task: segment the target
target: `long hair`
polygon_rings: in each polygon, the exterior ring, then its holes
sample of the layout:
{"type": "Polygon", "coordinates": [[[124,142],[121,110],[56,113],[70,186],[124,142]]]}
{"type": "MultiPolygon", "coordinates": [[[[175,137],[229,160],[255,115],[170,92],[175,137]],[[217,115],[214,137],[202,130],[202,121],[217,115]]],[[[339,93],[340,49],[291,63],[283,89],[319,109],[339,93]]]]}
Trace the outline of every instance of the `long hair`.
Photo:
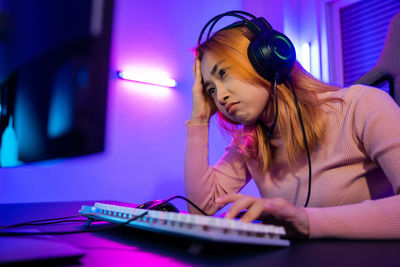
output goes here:
{"type": "MultiPolygon", "coordinates": [[[[252,34],[246,27],[237,27],[217,32],[209,39],[196,48],[196,56],[201,60],[204,53],[211,53],[215,58],[229,62],[231,74],[236,77],[251,84],[261,86],[273,95],[273,86],[271,82],[264,79],[253,68],[247,56],[247,50],[252,34]]],[[[317,142],[323,140],[325,133],[325,120],[322,106],[338,99],[334,98],[319,98],[318,94],[337,90],[338,88],[319,81],[304,70],[300,64],[296,62],[293,67],[290,74],[292,78],[302,117],[309,148],[311,152],[317,142]]],[[[285,82],[277,85],[277,92],[279,112],[277,126],[283,144],[285,157],[289,164],[293,164],[301,152],[305,153],[306,149],[304,143],[302,132],[294,99],[290,84],[285,82]]],[[[247,125],[239,126],[227,118],[220,112],[218,112],[218,121],[221,127],[231,133],[237,146],[247,158],[258,160],[260,169],[266,171],[271,167],[273,156],[269,139],[266,134],[268,130],[264,123],[260,121],[253,125],[247,125]]],[[[270,96],[269,108],[275,110],[275,100],[270,96]]],[[[212,101],[206,93],[205,97],[212,101]]]]}

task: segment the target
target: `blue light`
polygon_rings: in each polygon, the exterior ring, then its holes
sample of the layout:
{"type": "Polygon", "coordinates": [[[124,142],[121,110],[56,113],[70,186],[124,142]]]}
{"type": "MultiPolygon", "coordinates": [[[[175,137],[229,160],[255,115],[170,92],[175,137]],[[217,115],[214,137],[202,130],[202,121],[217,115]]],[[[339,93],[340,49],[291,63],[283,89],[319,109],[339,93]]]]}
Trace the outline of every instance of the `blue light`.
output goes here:
{"type": "Polygon", "coordinates": [[[9,123],[3,134],[1,142],[0,158],[1,166],[4,167],[10,167],[15,166],[20,164],[19,160],[18,159],[18,144],[14,128],[12,127],[13,123],[13,118],[11,117],[10,116],[9,123]]]}
{"type": "Polygon", "coordinates": [[[50,105],[48,122],[47,129],[47,133],[50,138],[56,138],[64,135],[71,129],[73,125],[74,115],[73,105],[74,101],[74,84],[73,86],[74,79],[70,79],[73,77],[73,67],[68,64],[59,69],[54,81],[53,86],[53,90],[50,105]]]}

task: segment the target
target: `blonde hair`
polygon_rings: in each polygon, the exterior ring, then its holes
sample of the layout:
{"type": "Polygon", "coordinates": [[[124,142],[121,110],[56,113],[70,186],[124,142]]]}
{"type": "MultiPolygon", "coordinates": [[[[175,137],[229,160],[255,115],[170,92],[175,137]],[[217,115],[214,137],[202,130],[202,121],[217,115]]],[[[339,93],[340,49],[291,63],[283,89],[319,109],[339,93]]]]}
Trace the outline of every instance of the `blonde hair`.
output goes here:
{"type": "MultiPolygon", "coordinates": [[[[209,39],[196,48],[196,56],[201,59],[204,53],[210,53],[218,59],[225,60],[231,65],[230,72],[237,77],[251,84],[262,86],[272,94],[273,86],[270,82],[259,76],[252,66],[247,56],[247,48],[252,35],[250,31],[243,26],[217,32],[209,39]]],[[[322,105],[339,99],[333,98],[317,98],[318,94],[337,90],[338,88],[319,81],[304,70],[300,64],[296,62],[293,67],[290,74],[293,82],[303,120],[306,135],[310,152],[317,142],[324,139],[325,131],[325,120],[322,105]]],[[[292,91],[289,83],[277,84],[277,92],[279,112],[276,125],[280,134],[284,149],[284,154],[289,164],[293,164],[299,154],[306,151],[301,127],[292,91]]],[[[218,111],[218,121],[221,127],[231,133],[237,145],[246,157],[258,161],[260,170],[267,170],[271,167],[272,157],[271,147],[266,133],[268,129],[262,121],[258,121],[255,125],[245,125],[241,127],[218,111]]],[[[275,110],[275,100],[271,97],[271,102],[269,106],[275,110]]]]}

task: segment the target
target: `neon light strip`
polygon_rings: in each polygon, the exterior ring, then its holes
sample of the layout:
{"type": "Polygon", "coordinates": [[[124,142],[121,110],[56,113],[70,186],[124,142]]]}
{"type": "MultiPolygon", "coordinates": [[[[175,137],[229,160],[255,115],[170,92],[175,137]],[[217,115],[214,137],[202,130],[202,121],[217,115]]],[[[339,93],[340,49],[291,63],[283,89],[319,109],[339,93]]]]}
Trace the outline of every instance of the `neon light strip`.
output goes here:
{"type": "Polygon", "coordinates": [[[301,47],[300,57],[299,60],[303,67],[305,69],[309,72],[311,72],[312,68],[311,63],[312,65],[311,54],[311,47],[310,43],[303,43],[301,47]]]}
{"type": "Polygon", "coordinates": [[[163,76],[152,73],[136,73],[124,71],[118,71],[117,73],[119,78],[135,82],[145,83],[155,85],[169,87],[175,87],[176,85],[176,81],[168,77],[163,76]]]}

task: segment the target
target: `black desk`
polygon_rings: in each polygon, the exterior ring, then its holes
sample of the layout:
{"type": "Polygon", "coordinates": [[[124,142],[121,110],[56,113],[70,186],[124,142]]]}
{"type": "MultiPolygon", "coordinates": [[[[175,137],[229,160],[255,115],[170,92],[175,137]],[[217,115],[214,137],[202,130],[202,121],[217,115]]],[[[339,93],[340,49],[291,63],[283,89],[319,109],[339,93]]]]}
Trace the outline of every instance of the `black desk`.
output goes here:
{"type": "MultiPolygon", "coordinates": [[[[87,233],[57,236],[56,237],[88,252],[78,263],[73,264],[73,266],[135,266],[141,264],[145,266],[246,266],[393,266],[400,266],[400,240],[392,241],[361,241],[339,240],[292,240],[290,247],[281,248],[252,246],[246,245],[206,244],[200,255],[192,255],[187,252],[190,244],[190,240],[140,231],[125,226],[104,232],[87,233]]],[[[52,203],[0,204],[0,225],[9,225],[26,221],[49,218],[62,217],[77,214],[82,205],[93,205],[93,202],[58,202],[52,203]]],[[[83,223],[69,223],[61,225],[37,226],[36,228],[45,231],[59,231],[83,229],[83,223]]]]}

